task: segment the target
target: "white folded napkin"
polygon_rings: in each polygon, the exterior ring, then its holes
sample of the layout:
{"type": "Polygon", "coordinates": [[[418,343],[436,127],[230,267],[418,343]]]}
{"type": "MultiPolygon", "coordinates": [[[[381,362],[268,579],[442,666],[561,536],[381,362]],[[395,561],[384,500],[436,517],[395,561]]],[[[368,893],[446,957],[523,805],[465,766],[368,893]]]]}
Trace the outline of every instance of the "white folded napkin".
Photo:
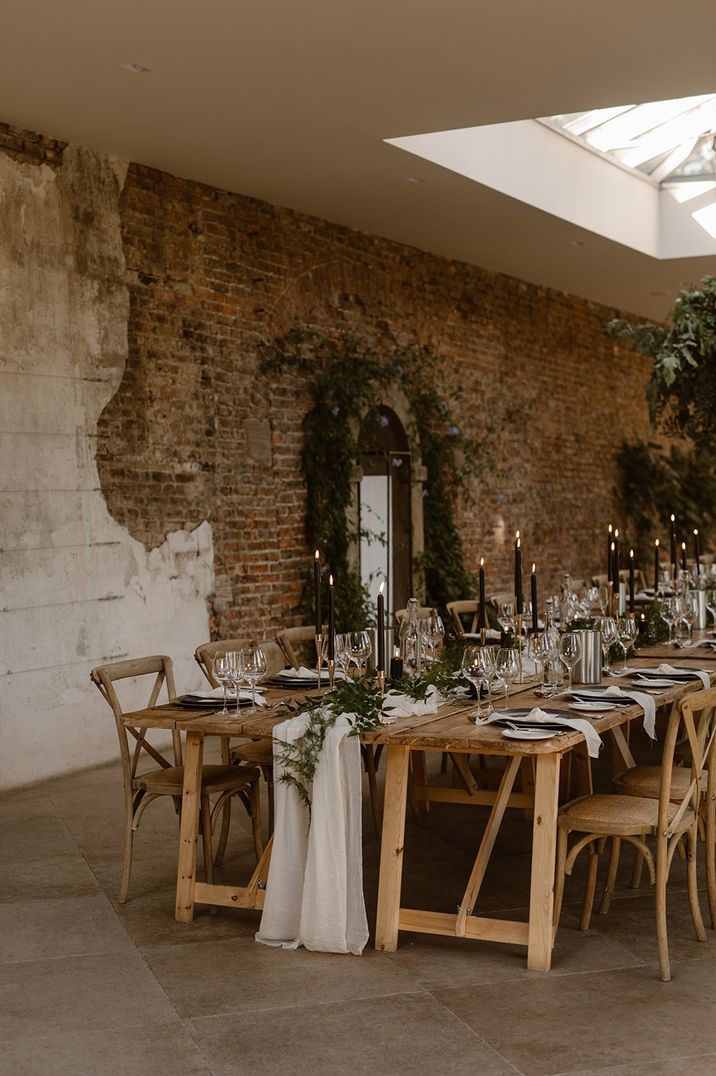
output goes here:
{"type": "MultiPolygon", "coordinates": [[[[536,726],[541,724],[560,725],[574,730],[584,735],[590,757],[597,757],[602,746],[601,738],[589,721],[582,718],[550,714],[535,706],[529,713],[514,719],[514,724],[536,726]]],[[[495,711],[491,716],[478,722],[480,726],[506,720],[513,720],[499,711],[495,711]]]]}
{"type": "Polygon", "coordinates": [[[655,726],[656,703],[654,699],[651,695],[635,690],[629,689],[625,691],[616,684],[607,688],[604,692],[604,697],[629,697],[634,699],[637,704],[641,706],[644,711],[643,729],[652,741],[656,739],[655,726]]]}
{"type": "Polygon", "coordinates": [[[276,678],[290,680],[317,680],[317,672],[315,668],[310,668],[302,666],[297,669],[289,668],[282,670],[276,674],[276,678]]]}
{"type": "Polygon", "coordinates": [[[399,717],[421,716],[436,713],[438,709],[446,700],[433,684],[428,689],[424,700],[416,700],[395,690],[388,691],[384,697],[381,715],[381,722],[386,725],[392,723],[399,717]]]}
{"type": "Polygon", "coordinates": [[[675,667],[667,663],[662,663],[654,670],[658,673],[684,675],[686,672],[700,679],[704,688],[707,689],[711,686],[711,681],[709,672],[705,670],[700,670],[682,667],[675,667]]]}

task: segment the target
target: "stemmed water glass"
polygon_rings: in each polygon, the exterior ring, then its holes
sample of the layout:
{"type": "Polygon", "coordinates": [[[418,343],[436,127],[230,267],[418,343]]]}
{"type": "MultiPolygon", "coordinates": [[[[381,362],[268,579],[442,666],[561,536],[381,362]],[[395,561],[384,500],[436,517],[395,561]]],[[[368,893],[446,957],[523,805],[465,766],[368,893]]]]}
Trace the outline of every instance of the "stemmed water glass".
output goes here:
{"type": "Polygon", "coordinates": [[[349,633],[348,640],[350,659],[356,666],[357,670],[357,677],[360,681],[363,675],[363,667],[367,662],[372,652],[372,646],[370,637],[367,631],[362,631],[349,633]]]}
{"type": "Polygon", "coordinates": [[[693,639],[693,629],[698,613],[696,600],[694,595],[691,591],[687,590],[684,594],[681,600],[681,620],[687,625],[688,631],[688,645],[691,646],[693,639]]]}
{"type": "Polygon", "coordinates": [[[257,712],[256,701],[256,686],[260,679],[266,674],[267,668],[266,658],[261,647],[253,644],[239,652],[239,667],[241,678],[248,681],[251,689],[252,705],[249,713],[257,712]]]}
{"type": "Polygon", "coordinates": [[[575,632],[566,632],[561,636],[560,643],[560,657],[568,672],[568,691],[572,691],[572,680],[574,667],[579,658],[581,649],[581,644],[579,635],[575,632]]]}
{"type": "Polygon", "coordinates": [[[602,617],[600,623],[600,631],[603,660],[603,671],[606,673],[610,671],[609,654],[611,648],[613,644],[617,639],[617,625],[615,619],[611,617],[602,617]]]}
{"type": "Polygon", "coordinates": [[[668,642],[672,644],[672,636],[673,630],[680,616],[680,600],[676,597],[667,597],[662,603],[660,607],[660,615],[667,625],[669,629],[669,635],[668,642]]]}
{"type": "Polygon", "coordinates": [[[462,675],[475,687],[477,700],[477,708],[469,712],[468,716],[478,721],[483,717],[483,713],[480,694],[481,685],[485,682],[485,671],[483,659],[481,652],[482,648],[478,646],[466,646],[463,654],[461,666],[462,675]]]}
{"type": "Polygon", "coordinates": [[[234,688],[236,693],[236,716],[239,717],[240,697],[240,691],[241,685],[244,679],[243,666],[243,650],[230,652],[231,665],[230,682],[234,688]]]}
{"type": "Polygon", "coordinates": [[[514,634],[515,628],[515,620],[516,608],[513,602],[508,601],[499,604],[498,621],[503,628],[506,634],[514,634]]]}
{"type": "Polygon", "coordinates": [[[497,678],[503,683],[505,694],[505,710],[507,707],[510,684],[515,682],[519,675],[520,667],[519,652],[514,648],[500,648],[497,653],[496,666],[496,670],[497,678]]]}
{"type": "Polygon", "coordinates": [[[624,654],[624,662],[621,672],[625,674],[628,670],[627,663],[627,657],[628,651],[637,636],[637,628],[636,623],[631,617],[624,617],[619,619],[617,626],[617,640],[624,654]]]}
{"type": "Polygon", "coordinates": [[[213,665],[213,672],[215,677],[223,688],[223,708],[221,712],[221,716],[228,716],[227,699],[227,686],[232,682],[234,667],[234,659],[233,652],[227,651],[217,651],[214,656],[213,665]]]}
{"type": "Polygon", "coordinates": [[[345,680],[348,680],[348,670],[350,663],[350,647],[348,634],[340,633],[335,635],[335,659],[338,663],[343,674],[345,680]]]}
{"type": "Polygon", "coordinates": [[[492,688],[495,677],[498,652],[497,647],[486,645],[481,647],[481,659],[484,675],[484,680],[488,695],[488,712],[492,713],[493,709],[492,702],[492,688]]]}
{"type": "Polygon", "coordinates": [[[438,614],[434,613],[426,617],[421,622],[421,629],[424,647],[426,648],[428,660],[432,662],[436,657],[436,652],[437,648],[443,640],[445,631],[442,619],[438,614]]]}

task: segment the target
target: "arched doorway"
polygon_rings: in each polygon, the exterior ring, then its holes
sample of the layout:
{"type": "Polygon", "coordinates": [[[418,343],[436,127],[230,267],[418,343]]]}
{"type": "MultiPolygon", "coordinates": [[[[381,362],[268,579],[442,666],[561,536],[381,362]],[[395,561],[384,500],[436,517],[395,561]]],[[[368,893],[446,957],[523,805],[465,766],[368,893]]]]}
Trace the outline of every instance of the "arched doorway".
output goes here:
{"type": "Polygon", "coordinates": [[[386,606],[389,610],[404,607],[408,599],[416,590],[413,569],[415,556],[422,550],[422,467],[416,462],[402,421],[393,408],[383,406],[370,414],[363,423],[359,435],[360,465],[357,477],[357,508],[359,543],[359,564],[361,580],[375,601],[381,581],[385,581],[386,606]]]}

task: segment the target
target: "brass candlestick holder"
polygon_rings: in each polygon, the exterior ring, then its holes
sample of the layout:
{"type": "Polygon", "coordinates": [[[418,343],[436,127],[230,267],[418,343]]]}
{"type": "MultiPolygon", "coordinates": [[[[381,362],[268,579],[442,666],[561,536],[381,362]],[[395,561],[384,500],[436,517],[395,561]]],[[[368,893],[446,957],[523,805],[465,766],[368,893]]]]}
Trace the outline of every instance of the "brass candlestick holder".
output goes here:
{"type": "Polygon", "coordinates": [[[486,646],[487,627],[480,627],[480,646],[486,646]]]}
{"type": "Polygon", "coordinates": [[[385,670],[379,670],[377,674],[377,680],[379,689],[382,697],[384,696],[385,692],[385,670]]]}
{"type": "Polygon", "coordinates": [[[328,667],[329,685],[329,691],[332,691],[334,689],[335,681],[335,659],[329,658],[327,663],[328,667]]]}
{"type": "Polygon", "coordinates": [[[522,636],[523,618],[522,612],[515,615],[515,629],[518,653],[519,669],[518,677],[515,682],[519,684],[524,684],[523,657],[523,640],[522,636]]]}
{"type": "Polygon", "coordinates": [[[314,637],[316,650],[317,687],[319,696],[321,693],[321,677],[323,657],[324,636],[320,633],[316,633],[314,637]]]}

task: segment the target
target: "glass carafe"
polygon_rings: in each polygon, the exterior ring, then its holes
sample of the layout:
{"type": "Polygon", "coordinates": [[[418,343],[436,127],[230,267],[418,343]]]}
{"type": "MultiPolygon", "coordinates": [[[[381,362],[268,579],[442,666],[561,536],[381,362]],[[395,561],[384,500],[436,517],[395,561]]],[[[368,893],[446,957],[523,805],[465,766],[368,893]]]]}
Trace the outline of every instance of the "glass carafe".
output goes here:
{"type": "Polygon", "coordinates": [[[422,672],[422,642],[418,612],[418,601],[414,598],[410,598],[407,605],[407,613],[400,626],[399,636],[400,648],[400,655],[403,661],[403,669],[406,676],[422,672]]]}

